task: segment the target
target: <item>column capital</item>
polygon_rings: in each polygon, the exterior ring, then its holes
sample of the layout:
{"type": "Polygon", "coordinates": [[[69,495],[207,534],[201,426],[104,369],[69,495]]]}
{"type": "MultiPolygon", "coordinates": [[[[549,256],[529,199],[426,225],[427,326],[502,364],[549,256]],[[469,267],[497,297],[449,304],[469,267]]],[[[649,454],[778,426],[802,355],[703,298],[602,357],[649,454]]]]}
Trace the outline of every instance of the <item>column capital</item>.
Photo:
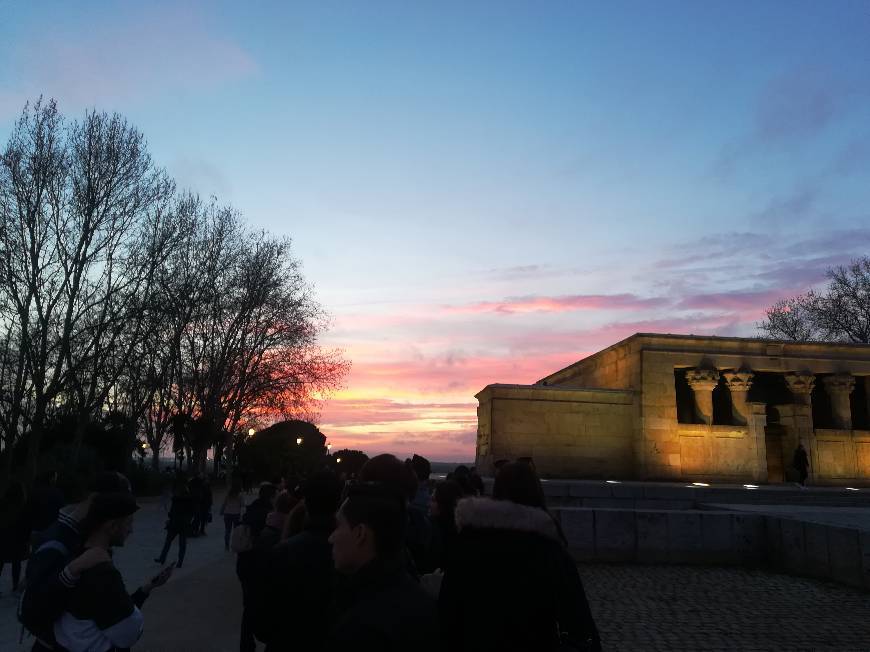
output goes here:
{"type": "Polygon", "coordinates": [[[807,395],[811,394],[814,388],[816,379],[814,373],[803,371],[801,372],[788,372],[783,375],[785,381],[789,389],[793,394],[800,395],[807,395]]]}
{"type": "Polygon", "coordinates": [[[752,385],[754,374],[751,370],[741,369],[736,371],[732,370],[723,371],[722,374],[731,392],[748,392],[752,385]]]}
{"type": "Polygon", "coordinates": [[[686,371],[686,379],[690,387],[696,391],[711,391],[718,385],[719,374],[718,370],[706,368],[693,368],[686,371]]]}
{"type": "Polygon", "coordinates": [[[827,391],[832,394],[837,393],[850,394],[855,386],[855,380],[854,376],[847,374],[837,374],[835,375],[823,377],[823,382],[827,391]]]}

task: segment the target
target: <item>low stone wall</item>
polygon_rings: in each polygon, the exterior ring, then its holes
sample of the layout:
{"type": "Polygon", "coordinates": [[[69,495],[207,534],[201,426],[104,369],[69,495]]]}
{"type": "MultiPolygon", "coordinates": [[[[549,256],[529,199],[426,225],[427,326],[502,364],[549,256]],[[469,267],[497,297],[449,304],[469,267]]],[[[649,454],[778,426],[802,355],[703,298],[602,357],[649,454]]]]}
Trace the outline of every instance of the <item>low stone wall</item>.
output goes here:
{"type": "Polygon", "coordinates": [[[579,561],[729,565],[755,566],[842,583],[870,590],[870,532],[760,514],[711,510],[663,510],[556,507],[552,511],[561,524],[572,554],[579,561]]]}

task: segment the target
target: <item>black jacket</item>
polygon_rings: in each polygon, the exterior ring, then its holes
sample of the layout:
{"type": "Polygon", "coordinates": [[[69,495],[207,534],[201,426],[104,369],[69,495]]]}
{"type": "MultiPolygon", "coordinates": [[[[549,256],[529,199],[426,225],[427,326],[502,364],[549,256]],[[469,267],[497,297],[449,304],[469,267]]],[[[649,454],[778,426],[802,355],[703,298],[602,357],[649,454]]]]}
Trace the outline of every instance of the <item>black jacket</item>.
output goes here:
{"type": "Polygon", "coordinates": [[[325,635],[329,627],[334,585],[334,568],[331,549],[328,539],[334,527],[331,519],[322,523],[312,523],[301,533],[274,547],[269,553],[268,572],[264,588],[263,624],[257,631],[258,638],[267,642],[266,652],[274,652],[295,649],[315,652],[323,649],[325,635]]]}
{"type": "Polygon", "coordinates": [[[364,567],[338,585],[336,601],[337,619],[329,635],[326,648],[330,652],[434,652],[440,649],[436,604],[408,574],[404,567],[404,561],[400,559],[390,563],[375,561],[364,567]]]}
{"type": "Polygon", "coordinates": [[[179,532],[186,532],[191,523],[195,510],[193,499],[189,494],[176,494],[172,498],[166,526],[168,530],[179,532]]]}
{"type": "Polygon", "coordinates": [[[120,651],[130,649],[141,636],[144,619],[139,609],[147,597],[140,589],[132,595],[127,593],[120,573],[111,563],[105,562],[83,572],[76,586],[71,591],[66,611],[54,626],[55,639],[63,648],[76,652],[80,650],[107,649],[120,651]]]}
{"type": "Polygon", "coordinates": [[[549,652],[557,649],[560,631],[581,650],[600,650],[600,643],[575,563],[563,545],[554,521],[546,511],[509,502],[480,498],[467,498],[460,501],[456,510],[457,536],[452,546],[450,559],[441,587],[439,606],[445,649],[455,652],[520,651],[549,652]]]}

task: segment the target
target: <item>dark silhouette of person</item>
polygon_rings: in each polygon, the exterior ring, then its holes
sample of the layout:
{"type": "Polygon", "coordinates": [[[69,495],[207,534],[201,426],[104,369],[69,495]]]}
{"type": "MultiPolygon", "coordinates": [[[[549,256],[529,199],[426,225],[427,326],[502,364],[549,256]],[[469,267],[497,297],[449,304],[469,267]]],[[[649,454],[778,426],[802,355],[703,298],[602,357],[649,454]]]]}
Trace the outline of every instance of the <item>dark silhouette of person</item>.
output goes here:
{"type": "Polygon", "coordinates": [[[519,462],[503,466],[494,482],[493,498],[469,497],[460,500],[456,508],[457,535],[451,550],[450,560],[442,582],[438,601],[445,648],[457,652],[501,652],[507,650],[554,651],[558,649],[600,650],[600,640],[575,563],[568,551],[554,519],[547,511],[543,490],[535,472],[528,463],[519,462]]]}
{"type": "Polygon", "coordinates": [[[211,511],[213,503],[213,495],[209,479],[205,473],[200,475],[200,493],[198,507],[198,521],[199,529],[197,535],[206,535],[205,528],[207,524],[211,522],[211,511]]]}
{"type": "Polygon", "coordinates": [[[333,471],[321,471],[310,476],[301,487],[305,518],[301,532],[272,548],[265,571],[262,607],[264,621],[262,630],[258,629],[258,637],[266,642],[266,652],[278,652],[294,649],[316,652],[322,650],[329,625],[333,597],[334,571],[331,546],[328,540],[335,527],[335,514],[340,504],[343,485],[333,471]]]}
{"type": "Polygon", "coordinates": [[[31,491],[29,507],[32,529],[34,534],[42,532],[54,523],[58,517],[58,513],[65,503],[64,495],[57,486],[58,474],[55,470],[40,475],[36,485],[31,491]]]}
{"type": "Polygon", "coordinates": [[[436,484],[429,506],[429,512],[432,525],[432,535],[425,563],[420,569],[422,573],[430,573],[439,569],[444,570],[448,564],[450,550],[456,537],[455,510],[458,502],[463,496],[463,489],[455,481],[441,481],[436,484]]]}
{"type": "MultiPolygon", "coordinates": [[[[241,584],[242,592],[242,616],[240,636],[240,652],[254,652],[256,648],[255,634],[258,603],[257,597],[258,573],[260,566],[260,550],[253,548],[237,555],[236,572],[241,584]]],[[[271,483],[262,483],[259,488],[258,497],[248,506],[242,519],[242,525],[249,527],[252,541],[256,541],[260,536],[266,527],[268,515],[272,512],[277,491],[276,485],[271,483]]]]}
{"type": "Polygon", "coordinates": [[[10,483],[0,503],[0,575],[6,562],[10,562],[12,569],[12,592],[18,592],[21,575],[22,561],[27,557],[31,528],[29,514],[26,503],[26,496],[23,484],[16,481],[10,483]]]}
{"type": "Polygon", "coordinates": [[[431,525],[428,515],[428,505],[421,507],[413,503],[417,495],[418,481],[416,474],[409,464],[404,464],[391,454],[383,454],[374,457],[367,461],[360,470],[359,477],[361,482],[379,482],[388,486],[406,498],[405,515],[407,522],[404,530],[408,569],[412,576],[418,577],[420,565],[425,565],[425,557],[431,540],[431,525]]]}
{"type": "Polygon", "coordinates": [[[806,450],[800,442],[794,452],[793,465],[798,472],[800,485],[804,486],[808,476],[809,460],[806,450]]]}
{"type": "Polygon", "coordinates": [[[408,573],[404,557],[405,531],[407,520],[408,496],[393,486],[376,482],[351,485],[336,518],[336,527],[329,539],[336,570],[343,576],[336,590],[337,616],[327,638],[326,650],[333,652],[352,650],[405,650],[417,652],[434,652],[440,648],[436,603],[408,573]]]}
{"type": "Polygon", "coordinates": [[[181,568],[185,557],[188,531],[195,509],[188,485],[182,478],[175,482],[172,500],[165,528],[166,534],[164,545],[159,557],[154,560],[158,563],[164,564],[173,541],[177,536],[179,540],[177,566],[181,568]]]}

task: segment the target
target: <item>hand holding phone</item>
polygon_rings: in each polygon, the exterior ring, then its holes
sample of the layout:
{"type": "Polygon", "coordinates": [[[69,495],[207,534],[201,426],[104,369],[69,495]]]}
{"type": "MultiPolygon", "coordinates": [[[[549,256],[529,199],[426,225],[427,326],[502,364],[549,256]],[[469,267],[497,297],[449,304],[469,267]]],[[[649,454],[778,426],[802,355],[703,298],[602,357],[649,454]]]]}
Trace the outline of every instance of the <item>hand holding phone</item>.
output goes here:
{"type": "Polygon", "coordinates": [[[164,585],[170,578],[174,570],[175,566],[173,563],[164,568],[147,583],[151,589],[164,585]]]}

